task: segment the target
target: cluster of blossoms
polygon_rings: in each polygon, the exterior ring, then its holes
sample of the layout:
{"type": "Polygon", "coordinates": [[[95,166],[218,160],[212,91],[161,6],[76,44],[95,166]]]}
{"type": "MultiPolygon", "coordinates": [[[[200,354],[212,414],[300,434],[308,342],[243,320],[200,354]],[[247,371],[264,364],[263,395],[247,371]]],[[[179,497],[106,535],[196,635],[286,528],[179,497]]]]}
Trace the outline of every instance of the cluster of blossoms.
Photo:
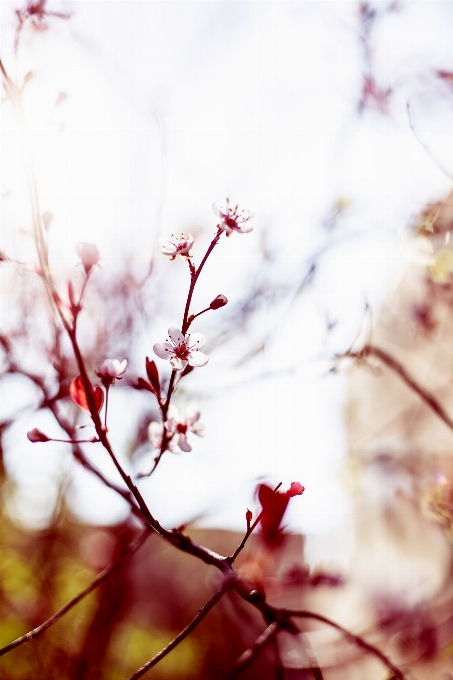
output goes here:
{"type": "Polygon", "coordinates": [[[164,430],[166,432],[167,446],[168,450],[173,453],[190,452],[192,448],[186,436],[190,433],[194,434],[200,437],[204,435],[204,426],[199,422],[200,412],[193,407],[187,407],[182,414],[175,406],[170,405],[168,412],[168,418],[165,423],[152,421],[150,424],[148,430],[149,441],[154,448],[161,449],[163,441],[164,430]]]}

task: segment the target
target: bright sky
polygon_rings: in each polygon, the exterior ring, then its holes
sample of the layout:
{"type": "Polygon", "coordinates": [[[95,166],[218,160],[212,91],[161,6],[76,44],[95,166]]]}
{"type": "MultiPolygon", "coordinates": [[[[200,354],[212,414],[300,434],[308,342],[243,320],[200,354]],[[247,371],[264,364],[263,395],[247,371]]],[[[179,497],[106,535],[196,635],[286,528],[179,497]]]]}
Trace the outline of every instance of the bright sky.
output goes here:
{"type": "MultiPolygon", "coordinates": [[[[376,309],[404,267],[398,234],[426,202],[449,192],[452,182],[439,167],[453,168],[453,110],[433,85],[433,69],[453,70],[452,3],[401,1],[401,11],[381,18],[372,37],[376,79],[396,89],[388,117],[371,110],[357,116],[363,66],[357,31],[357,2],[178,1],[82,2],[61,2],[48,6],[75,12],[70,22],[53,20],[47,33],[24,32],[17,63],[12,53],[15,3],[2,2],[2,57],[7,68],[20,79],[31,69],[35,75],[26,87],[25,104],[31,130],[42,209],[55,213],[51,252],[58,267],[73,267],[77,241],[95,241],[107,260],[128,252],[144,270],[160,236],[196,225],[212,231],[216,222],[210,206],[232,192],[244,206],[256,212],[252,234],[225,240],[213,256],[218,260],[200,283],[239,298],[237,271],[252,262],[262,228],[268,228],[270,246],[279,251],[282,278],[299,275],[302,262],[337,238],[319,226],[330,207],[339,197],[349,202],[343,229],[351,235],[321,257],[315,286],[288,313],[283,309],[278,316],[281,329],[252,371],[281,372],[276,376],[229,390],[234,353],[215,356],[204,370],[203,385],[218,398],[201,404],[206,433],[189,455],[165,456],[154,478],[140,483],[154,513],[169,526],[202,515],[201,524],[241,529],[258,477],[273,483],[299,480],[307,490],[288,510],[288,525],[307,534],[309,559],[346,559],[352,542],[351,504],[342,480],[347,455],[343,422],[344,378],[326,376],[329,353],[346,349],[357,331],[366,298],[376,309]],[[325,315],[340,320],[326,347],[325,315]],[[408,102],[419,140],[411,130],[407,114],[408,102]],[[68,97],[54,106],[60,91],[68,97]]],[[[55,466],[70,466],[66,454],[25,443],[11,448],[7,464],[20,485],[16,510],[26,522],[45,523],[53,492],[48,480],[55,466]]],[[[6,224],[27,225],[28,207],[21,190],[15,135],[2,137],[2,192],[15,185],[5,212],[2,246],[12,255],[19,242],[6,224]]],[[[71,490],[75,510],[84,519],[95,522],[115,521],[126,512],[121,501],[76,467],[71,490]]],[[[125,402],[112,400],[112,423],[121,417],[125,402]]],[[[183,266],[181,262],[161,262],[162,269],[183,266]]],[[[126,434],[111,432],[119,447],[126,434]]],[[[108,469],[95,452],[92,460],[108,469]]],[[[35,418],[29,426],[46,426],[35,418]]],[[[4,110],[5,130],[10,123],[4,110]]]]}

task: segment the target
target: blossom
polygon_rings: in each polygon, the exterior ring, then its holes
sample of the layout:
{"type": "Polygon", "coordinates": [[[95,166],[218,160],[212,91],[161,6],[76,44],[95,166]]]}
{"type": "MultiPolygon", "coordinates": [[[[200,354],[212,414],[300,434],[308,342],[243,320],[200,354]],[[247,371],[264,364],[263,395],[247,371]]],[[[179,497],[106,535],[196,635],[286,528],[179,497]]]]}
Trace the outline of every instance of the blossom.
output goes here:
{"type": "Polygon", "coordinates": [[[174,260],[178,254],[185,258],[189,258],[193,256],[191,251],[194,241],[193,236],[189,233],[187,238],[182,234],[178,236],[171,235],[171,238],[161,238],[159,241],[161,248],[161,252],[165,255],[170,257],[170,260],[174,260]]]}
{"type": "Polygon", "coordinates": [[[157,343],[153,346],[153,350],[157,356],[163,359],[169,360],[172,367],[176,370],[182,370],[188,365],[195,367],[203,367],[208,361],[208,357],[197,349],[204,345],[206,340],[204,335],[200,333],[195,333],[189,334],[184,337],[180,330],[175,327],[170,327],[168,331],[169,338],[167,342],[157,343]]]}
{"type": "Polygon", "coordinates": [[[114,384],[116,379],[121,380],[126,370],[127,365],[127,361],[126,359],[121,362],[116,359],[107,359],[97,368],[96,373],[106,388],[114,384]]]}
{"type": "Polygon", "coordinates": [[[193,449],[187,439],[187,434],[192,433],[198,436],[204,436],[204,425],[198,422],[200,417],[200,412],[195,408],[190,406],[185,409],[184,414],[180,414],[179,410],[171,404],[168,411],[169,417],[165,424],[168,432],[172,434],[172,443],[178,446],[181,451],[189,452],[193,449]]]}
{"type": "MultiPolygon", "coordinates": [[[[164,423],[162,422],[152,421],[148,427],[148,438],[152,446],[156,449],[160,450],[162,446],[162,443],[164,431],[164,423]]],[[[174,453],[178,453],[182,450],[174,444],[172,440],[172,436],[165,427],[167,434],[167,442],[166,449],[174,453]]]]}
{"type": "Polygon", "coordinates": [[[213,211],[220,219],[218,226],[218,228],[227,232],[227,236],[230,236],[233,232],[242,233],[246,233],[252,231],[253,227],[246,223],[254,217],[254,213],[244,209],[240,210],[238,204],[236,204],[232,196],[228,196],[226,199],[226,209],[220,209],[213,203],[213,211]]]}
{"type": "Polygon", "coordinates": [[[81,260],[83,265],[85,269],[86,274],[88,275],[92,268],[94,266],[99,262],[100,256],[99,252],[95,244],[84,242],[79,242],[76,247],[76,251],[81,260]]]}
{"type": "Polygon", "coordinates": [[[169,419],[164,423],[155,421],[151,422],[148,428],[148,437],[152,446],[157,449],[161,449],[164,430],[165,429],[167,441],[167,449],[173,453],[189,452],[193,449],[187,439],[188,433],[192,433],[198,436],[203,436],[204,432],[204,426],[198,422],[200,417],[200,412],[193,407],[187,407],[183,414],[174,406],[170,405],[168,412],[169,419]]]}

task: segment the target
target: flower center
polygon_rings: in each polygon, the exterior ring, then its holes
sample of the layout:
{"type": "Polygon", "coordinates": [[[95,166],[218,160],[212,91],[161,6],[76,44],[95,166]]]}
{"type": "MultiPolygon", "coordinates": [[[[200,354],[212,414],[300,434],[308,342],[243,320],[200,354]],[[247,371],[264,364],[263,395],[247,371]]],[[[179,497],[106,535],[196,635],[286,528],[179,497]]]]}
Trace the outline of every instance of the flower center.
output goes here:
{"type": "Polygon", "coordinates": [[[237,221],[232,217],[228,215],[225,215],[224,218],[224,222],[228,227],[232,229],[236,229],[238,228],[237,221]]]}
{"type": "Polygon", "coordinates": [[[183,344],[176,345],[174,349],[174,355],[179,358],[183,360],[187,360],[190,352],[190,350],[185,343],[181,343],[183,344]]]}
{"type": "Polygon", "coordinates": [[[176,427],[176,431],[181,434],[185,435],[186,434],[188,429],[188,425],[184,423],[178,423],[176,427]]]}

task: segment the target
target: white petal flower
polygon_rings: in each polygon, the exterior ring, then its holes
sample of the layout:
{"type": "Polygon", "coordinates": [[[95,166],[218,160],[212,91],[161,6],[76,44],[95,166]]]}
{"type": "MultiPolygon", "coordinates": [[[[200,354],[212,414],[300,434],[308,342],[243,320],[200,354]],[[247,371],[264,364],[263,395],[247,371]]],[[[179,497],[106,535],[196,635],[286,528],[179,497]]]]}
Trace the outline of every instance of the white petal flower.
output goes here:
{"type": "Polygon", "coordinates": [[[114,384],[116,379],[121,380],[127,368],[127,361],[126,359],[121,362],[116,359],[106,359],[97,369],[96,373],[101,379],[105,386],[109,386],[114,384]]]}
{"type": "Polygon", "coordinates": [[[174,260],[178,254],[185,258],[189,258],[193,256],[191,251],[194,241],[193,236],[189,233],[187,239],[182,233],[180,237],[172,235],[168,238],[161,238],[159,242],[161,247],[161,252],[165,255],[170,257],[170,260],[174,260]]]}
{"type": "Polygon", "coordinates": [[[219,209],[214,203],[213,207],[213,211],[221,219],[218,225],[218,228],[224,230],[229,237],[233,232],[242,233],[247,233],[252,231],[253,227],[246,223],[254,217],[254,213],[244,209],[240,210],[238,205],[232,196],[228,196],[226,199],[226,208],[219,209]]]}
{"type": "Polygon", "coordinates": [[[208,358],[204,353],[198,351],[198,348],[204,345],[206,340],[203,334],[199,333],[188,334],[184,337],[180,330],[172,326],[168,331],[169,339],[165,342],[157,343],[153,346],[153,350],[157,356],[163,359],[169,360],[172,367],[176,370],[183,370],[188,364],[195,367],[200,367],[206,365],[208,358]]]}
{"type": "MultiPolygon", "coordinates": [[[[164,424],[161,422],[152,421],[148,427],[148,438],[152,446],[156,449],[160,450],[162,445],[162,441],[164,429],[164,424]]],[[[177,446],[177,442],[173,441],[173,433],[169,432],[167,428],[167,450],[173,453],[180,453],[181,449],[177,446]]]]}
{"type": "Polygon", "coordinates": [[[168,412],[169,417],[165,424],[168,432],[172,434],[172,442],[185,452],[190,452],[192,448],[187,438],[188,432],[199,436],[203,436],[204,432],[204,426],[198,422],[201,413],[193,407],[187,407],[182,415],[177,408],[171,405],[168,412]]]}

